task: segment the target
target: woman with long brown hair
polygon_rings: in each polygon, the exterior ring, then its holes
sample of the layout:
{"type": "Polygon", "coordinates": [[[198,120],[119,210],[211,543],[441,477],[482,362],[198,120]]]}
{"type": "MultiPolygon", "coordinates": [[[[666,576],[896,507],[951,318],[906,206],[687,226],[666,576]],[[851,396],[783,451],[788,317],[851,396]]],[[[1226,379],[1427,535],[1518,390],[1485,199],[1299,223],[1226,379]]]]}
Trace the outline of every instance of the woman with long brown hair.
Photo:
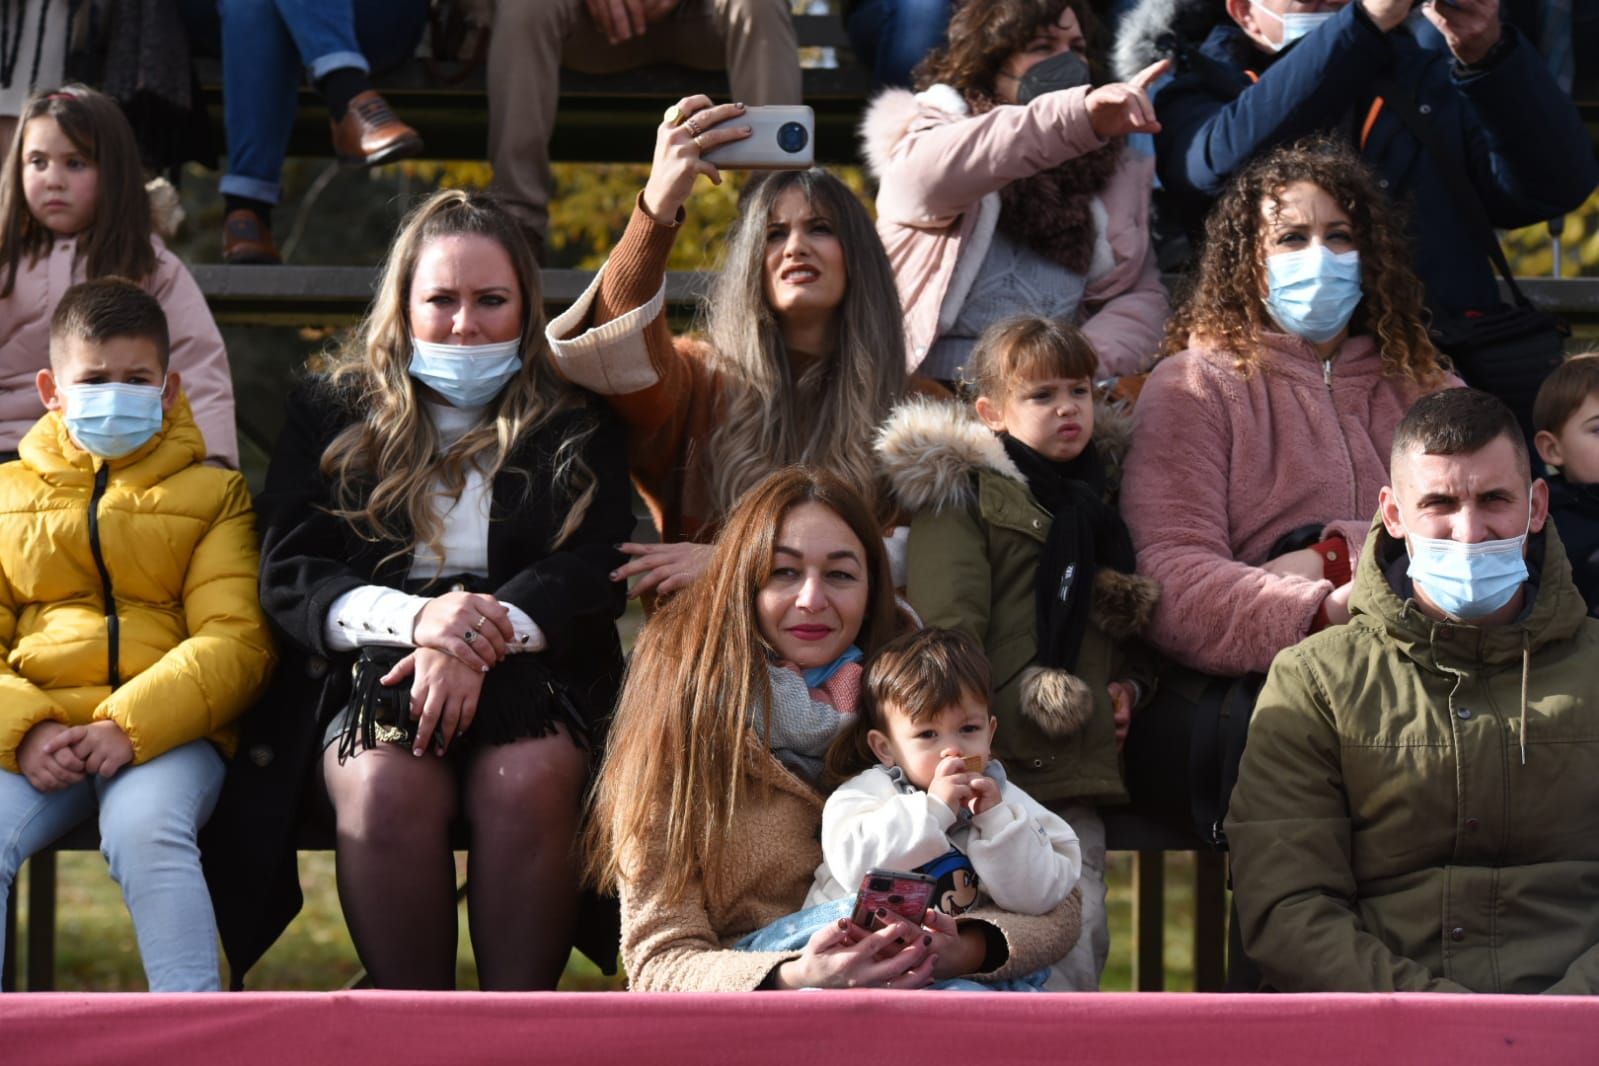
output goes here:
{"type": "Polygon", "coordinates": [[[1397,212],[1353,153],[1331,141],[1311,141],[1273,151],[1242,172],[1210,215],[1196,284],[1168,330],[1163,357],[1139,397],[1121,504],[1138,553],[1138,568],[1163,586],[1149,635],[1156,645],[1185,666],[1226,677],[1265,670],[1277,652],[1324,625],[1347,621],[1351,575],[1387,475],[1393,430],[1413,400],[1450,382],[1427,333],[1419,286],[1397,212]]]}
{"type": "Polygon", "coordinates": [[[852,719],[861,659],[888,641],[896,626],[893,590],[877,521],[858,493],[829,472],[791,467],[754,486],[724,522],[700,580],[665,603],[643,630],[633,656],[592,800],[590,865],[600,886],[620,891],[623,924],[622,955],[633,988],[645,990],[743,990],[809,987],[921,988],[935,980],[971,974],[1000,979],[1032,972],[1066,952],[1079,929],[1076,896],[1044,917],[1023,917],[985,906],[956,921],[931,913],[924,928],[901,919],[869,935],[847,922],[827,926],[797,952],[740,951],[738,941],[801,909],[820,858],[822,754],[852,719]]]}
{"type": "Polygon", "coordinates": [[[261,597],[285,648],[279,683],[251,720],[223,805],[231,862],[213,855],[213,880],[235,974],[253,962],[297,909],[292,831],[304,782],[319,764],[336,817],[338,892],[361,961],[379,987],[450,988],[454,985],[457,924],[452,822],[471,827],[467,904],[480,984],[495,989],[553,988],[566,963],[577,924],[579,881],[573,847],[599,719],[613,702],[622,663],[615,624],[624,600],[607,575],[623,558],[613,548],[631,529],[623,434],[607,411],[561,380],[547,360],[538,269],[517,225],[499,204],[481,195],[444,190],[411,212],[393,244],[369,315],[323,370],[295,391],[258,505],[263,527],[261,597]]]}
{"type": "Polygon", "coordinates": [[[635,558],[615,575],[620,582],[637,575],[634,593],[675,591],[694,579],[708,556],[706,544],[740,495],[763,476],[788,464],[805,462],[835,471],[870,497],[881,497],[871,438],[906,388],[905,368],[886,354],[903,349],[903,331],[892,271],[864,207],[841,180],[821,169],[778,172],[754,178],[740,191],[739,212],[713,286],[702,303],[700,336],[672,336],[665,309],[665,267],[697,177],[722,178],[703,153],[749,135],[740,104],[713,105],[706,96],[691,96],[674,105],[658,130],[654,164],[623,236],[585,295],[550,323],[549,340],[562,374],[605,397],[629,428],[632,474],[656,521],[661,544],[621,546],[635,558]]]}
{"type": "Polygon", "coordinates": [[[1158,62],[1128,82],[1094,86],[1093,13],[1083,0],[963,0],[950,20],[947,47],[934,51],[917,69],[918,93],[889,89],[873,102],[861,127],[865,155],[880,182],[877,226],[895,273],[905,312],[909,368],[939,380],[956,380],[983,328],[1005,317],[1026,314],[1060,319],[1081,327],[1099,354],[1102,371],[1113,376],[1141,372],[1152,362],[1169,308],[1148,238],[1153,160],[1125,148],[1125,135],[1159,129],[1146,90],[1167,66],[1158,62]]]}

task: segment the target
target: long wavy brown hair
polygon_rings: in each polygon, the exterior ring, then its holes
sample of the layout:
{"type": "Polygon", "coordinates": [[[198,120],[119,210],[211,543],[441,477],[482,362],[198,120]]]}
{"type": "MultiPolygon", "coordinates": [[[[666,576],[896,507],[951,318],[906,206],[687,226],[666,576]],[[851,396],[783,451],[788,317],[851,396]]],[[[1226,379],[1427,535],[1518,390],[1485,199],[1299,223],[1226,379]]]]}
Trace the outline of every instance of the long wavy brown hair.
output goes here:
{"type": "Polygon", "coordinates": [[[1195,282],[1168,326],[1161,354],[1167,356],[1197,344],[1231,353],[1240,372],[1251,373],[1266,352],[1260,336],[1281,329],[1270,317],[1264,300],[1266,203],[1280,204],[1280,195],[1290,185],[1307,181],[1328,193],[1348,215],[1360,259],[1364,297],[1349,322],[1350,335],[1374,335],[1387,374],[1430,386],[1441,380],[1444,366],[1428,335],[1423,286],[1411,267],[1412,254],[1400,213],[1352,151],[1339,141],[1319,136],[1274,149],[1245,168],[1217,201],[1206,221],[1204,243],[1195,282]]]}
{"type": "Polygon", "coordinates": [[[28,124],[37,117],[54,119],[71,144],[98,168],[94,218],[78,238],[87,280],[116,274],[140,282],[154,271],[157,257],[151,241],[152,218],[135,135],[117,103],[108,96],[78,83],[39,91],[29,96],[19,116],[0,179],[0,264],[5,270],[0,297],[11,295],[25,255],[30,266],[48,252],[56,236],[34,217],[26,202],[22,180],[22,147],[28,124]]]}
{"type": "MultiPolygon", "coordinates": [[[[679,899],[690,881],[719,870],[723,849],[746,788],[755,713],[770,704],[769,649],[759,632],[756,596],[771,575],[777,538],[785,516],[804,503],[820,503],[842,519],[863,545],[870,592],[857,644],[868,656],[893,636],[896,624],[893,582],[877,522],[861,495],[840,477],[819,467],[789,467],[768,476],[743,497],[719,531],[707,569],[693,585],[670,598],[645,626],[634,650],[591,799],[587,846],[589,877],[608,891],[629,877],[642,849],[661,848],[668,854],[666,895],[679,899]]],[[[770,749],[770,714],[763,714],[769,734],[760,740],[770,749]]]]}
{"type": "MultiPolygon", "coordinates": [[[[397,557],[421,542],[438,554],[442,528],[434,506],[434,495],[457,499],[474,467],[491,483],[529,433],[560,412],[584,405],[582,394],[561,379],[552,366],[547,345],[539,269],[517,224],[499,203],[487,195],[444,189],[421,203],[404,220],[383,267],[372,309],[346,342],[329,357],[324,382],[358,418],[330,442],[320,464],[333,489],[334,514],[346,520],[364,539],[392,544],[397,557]],[[454,235],[486,236],[502,246],[512,262],[522,302],[522,367],[492,402],[485,417],[445,449],[409,370],[413,339],[408,318],[410,290],[421,252],[431,240],[454,235]]],[[[556,547],[579,527],[598,486],[581,457],[582,445],[598,424],[590,419],[562,440],[551,462],[552,496],[567,512],[550,548],[556,547]]]]}
{"type": "Polygon", "coordinates": [[[871,219],[855,194],[837,177],[819,168],[762,175],[746,185],[740,196],[738,223],[729,235],[723,264],[701,310],[701,321],[712,348],[712,365],[723,375],[725,404],[709,443],[713,494],[719,513],[729,512],[739,497],[764,476],[787,465],[800,463],[829,468],[859,487],[876,509],[887,504],[872,446],[874,434],[906,390],[905,365],[887,354],[905,349],[902,314],[892,268],[871,219]],[[771,211],[788,189],[798,189],[833,226],[843,252],[847,286],[838,309],[837,351],[803,370],[796,369],[785,349],[781,324],[766,300],[764,259],[771,211]]]}

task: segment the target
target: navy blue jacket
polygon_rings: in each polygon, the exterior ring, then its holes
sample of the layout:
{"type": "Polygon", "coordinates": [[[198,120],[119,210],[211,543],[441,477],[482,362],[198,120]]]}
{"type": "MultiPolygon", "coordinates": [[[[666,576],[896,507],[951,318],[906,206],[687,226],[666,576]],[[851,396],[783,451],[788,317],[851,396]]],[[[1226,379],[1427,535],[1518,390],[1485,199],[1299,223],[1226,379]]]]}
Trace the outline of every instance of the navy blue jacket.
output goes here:
{"type": "MultiPolygon", "coordinates": [[[[1230,19],[1215,28],[1200,47],[1187,53],[1187,68],[1157,94],[1156,107],[1162,130],[1156,137],[1158,175],[1178,209],[1183,225],[1197,236],[1209,207],[1233,174],[1265,149],[1317,132],[1343,132],[1356,145],[1381,81],[1389,79],[1408,91],[1453,157],[1448,165],[1467,175],[1495,227],[1510,228],[1533,224],[1575,210],[1599,182],[1593,146],[1576,109],[1556,85],[1535,49],[1510,25],[1502,28],[1509,45],[1486,70],[1461,73],[1449,52],[1424,48],[1405,30],[1382,33],[1356,1],[1280,54],[1266,56],[1230,19]]],[[[1381,108],[1361,152],[1387,190],[1408,209],[1418,272],[1434,309],[1453,313],[1500,303],[1481,236],[1464,221],[1435,161],[1391,106],[1381,108]]]]}
{"type": "Polygon", "coordinates": [[[1550,493],[1550,512],[1572,565],[1574,579],[1588,606],[1590,615],[1599,619],[1599,484],[1575,484],[1568,482],[1560,475],[1547,477],[1550,493]]]}

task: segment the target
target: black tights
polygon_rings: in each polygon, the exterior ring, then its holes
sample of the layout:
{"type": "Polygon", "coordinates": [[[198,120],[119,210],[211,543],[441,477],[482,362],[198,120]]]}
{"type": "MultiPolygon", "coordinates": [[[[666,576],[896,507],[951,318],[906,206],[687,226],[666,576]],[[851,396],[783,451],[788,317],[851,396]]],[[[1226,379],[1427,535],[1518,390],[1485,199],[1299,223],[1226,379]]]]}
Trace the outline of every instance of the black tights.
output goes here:
{"type": "Polygon", "coordinates": [[[587,773],[587,757],[564,733],[478,749],[463,757],[414,756],[402,746],[383,744],[339,764],[335,745],[325,751],[323,769],[337,818],[336,868],[340,902],[360,959],[378,988],[453,989],[457,936],[455,871],[448,829],[463,807],[472,834],[468,868],[469,924],[481,987],[492,990],[553,990],[565,966],[575,932],[579,880],[575,843],[587,773]]]}

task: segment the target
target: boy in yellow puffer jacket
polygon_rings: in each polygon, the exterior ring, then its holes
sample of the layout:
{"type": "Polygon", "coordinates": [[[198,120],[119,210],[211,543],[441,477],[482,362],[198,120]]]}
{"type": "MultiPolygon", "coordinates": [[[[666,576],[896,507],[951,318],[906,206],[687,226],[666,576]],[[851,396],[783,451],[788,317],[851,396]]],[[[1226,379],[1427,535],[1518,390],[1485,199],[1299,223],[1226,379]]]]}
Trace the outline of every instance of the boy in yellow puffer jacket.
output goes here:
{"type": "Polygon", "coordinates": [[[167,365],[169,342],[165,313],[154,299],[132,283],[109,277],[74,286],[61,299],[50,324],[51,369],[38,372],[37,388],[48,412],[20,442],[20,460],[0,466],[0,894],[10,887],[22,861],[98,809],[102,847],[131,913],[151,990],[219,990],[215,922],[195,839],[216,802],[235,736],[234,721],[265,686],[275,657],[257,595],[258,552],[248,489],[239,473],[205,466],[206,444],[167,365]]]}

